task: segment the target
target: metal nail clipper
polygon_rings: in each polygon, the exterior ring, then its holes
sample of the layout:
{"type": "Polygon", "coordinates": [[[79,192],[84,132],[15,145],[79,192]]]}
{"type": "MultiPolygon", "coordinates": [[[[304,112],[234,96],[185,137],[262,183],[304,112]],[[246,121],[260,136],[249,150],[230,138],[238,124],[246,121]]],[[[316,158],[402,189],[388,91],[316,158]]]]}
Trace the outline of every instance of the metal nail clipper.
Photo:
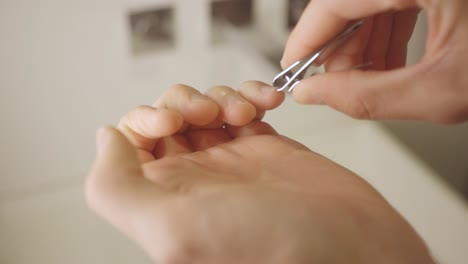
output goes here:
{"type": "MultiPolygon", "coordinates": [[[[298,61],[283,71],[274,78],[273,85],[279,91],[283,91],[292,92],[299,82],[305,78],[318,74],[317,70],[310,72],[311,66],[319,67],[326,62],[330,55],[355,33],[364,24],[364,20],[360,20],[353,23],[338,35],[308,57],[298,61]]],[[[366,64],[358,65],[352,68],[355,69],[364,68],[370,65],[367,62],[366,64]]]]}

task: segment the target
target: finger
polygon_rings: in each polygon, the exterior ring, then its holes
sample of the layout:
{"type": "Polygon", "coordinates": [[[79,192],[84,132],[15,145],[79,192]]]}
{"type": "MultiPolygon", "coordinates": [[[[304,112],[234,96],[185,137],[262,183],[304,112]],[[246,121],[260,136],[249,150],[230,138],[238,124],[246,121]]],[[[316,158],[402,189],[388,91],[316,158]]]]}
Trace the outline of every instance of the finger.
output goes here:
{"type": "MultiPolygon", "coordinates": [[[[365,64],[363,56],[370,37],[373,26],[373,20],[369,19],[357,32],[331,55],[326,62],[325,67],[326,71],[340,71],[347,70],[357,65],[362,65],[364,62],[365,64]]],[[[319,62],[319,65],[325,63],[323,62],[319,62]]]]}
{"type": "Polygon", "coordinates": [[[224,127],[225,125],[224,121],[218,118],[218,119],[214,121],[209,124],[202,126],[192,126],[190,127],[190,131],[200,130],[215,129],[219,129],[224,127]]]}
{"type": "Polygon", "coordinates": [[[186,122],[193,125],[201,126],[206,125],[216,120],[219,113],[218,105],[210,99],[202,94],[197,90],[191,87],[179,84],[169,89],[154,105],[156,108],[167,108],[175,111],[181,114],[186,122]]]}
{"type": "Polygon", "coordinates": [[[187,137],[192,146],[193,146],[194,150],[199,151],[205,150],[210,148],[216,146],[226,143],[233,139],[226,133],[225,129],[214,129],[212,130],[205,130],[191,131],[187,133],[187,137]]]}
{"type": "Polygon", "coordinates": [[[403,11],[394,15],[393,24],[393,28],[390,40],[390,43],[388,51],[386,55],[387,65],[387,69],[391,70],[396,69],[402,67],[406,65],[408,44],[413,34],[416,24],[420,10],[418,9],[410,9],[412,10],[403,11]]]}
{"type": "Polygon", "coordinates": [[[173,135],[175,136],[166,137],[158,141],[155,148],[154,152],[154,157],[158,159],[171,156],[192,152],[192,148],[186,138],[182,135],[173,135]]]}
{"type": "Polygon", "coordinates": [[[288,40],[282,61],[283,69],[297,61],[309,55],[335,36],[351,21],[363,18],[394,9],[401,10],[412,6],[416,6],[419,1],[413,0],[403,1],[399,0],[387,1],[359,0],[315,0],[310,2],[299,22],[291,34],[288,40]]]}
{"type": "Polygon", "coordinates": [[[155,156],[154,156],[153,152],[150,152],[146,150],[137,149],[137,155],[139,160],[141,164],[143,164],[154,161],[155,160],[155,156]]]}
{"type": "Polygon", "coordinates": [[[372,62],[371,69],[378,70],[385,70],[387,65],[387,60],[386,62],[393,26],[393,14],[389,12],[376,16],[373,20],[373,26],[371,35],[364,56],[366,62],[372,62]]]}
{"type": "Polygon", "coordinates": [[[95,163],[88,176],[86,187],[86,195],[88,203],[95,211],[118,227],[128,230],[132,225],[129,221],[129,215],[134,216],[145,201],[148,194],[155,195],[163,195],[163,192],[154,185],[149,185],[147,180],[144,178],[142,169],[137,157],[135,149],[122,133],[117,130],[112,128],[103,128],[98,133],[97,141],[98,149],[98,154],[95,163]]]}
{"type": "Polygon", "coordinates": [[[257,115],[256,119],[261,120],[265,114],[265,111],[275,109],[284,102],[285,98],[285,93],[279,92],[273,87],[264,83],[256,81],[250,81],[242,84],[239,90],[240,95],[252,104],[257,110],[257,115]]]}
{"type": "MultiPolygon", "coordinates": [[[[271,110],[279,106],[283,102],[285,98],[285,94],[277,91],[274,87],[268,85],[262,82],[254,81],[249,81],[241,85],[238,92],[242,97],[253,105],[256,109],[257,113],[255,119],[260,121],[264,117],[267,110],[271,110]]],[[[222,128],[226,124],[221,120],[216,120],[216,121],[208,125],[200,127],[192,127],[191,130],[210,129],[222,128]]]]}
{"type": "Polygon", "coordinates": [[[241,126],[246,124],[250,122],[255,118],[256,114],[256,108],[249,102],[233,89],[225,86],[218,86],[209,90],[206,94],[212,100],[218,105],[220,112],[219,118],[226,124],[237,126],[241,126]]]}
{"type": "Polygon", "coordinates": [[[319,102],[324,103],[355,118],[362,119],[421,119],[425,116],[425,112],[432,110],[424,108],[430,100],[427,96],[427,91],[417,88],[425,85],[420,82],[425,78],[417,77],[423,75],[425,70],[422,65],[416,65],[413,67],[387,72],[355,71],[328,73],[315,76],[302,81],[293,91],[294,99],[300,103],[307,104],[313,104],[319,102]]]}
{"type": "Polygon", "coordinates": [[[258,121],[256,121],[242,127],[227,126],[227,130],[230,136],[234,138],[238,138],[245,137],[263,135],[278,135],[278,133],[268,124],[264,122],[258,121]]]}
{"type": "Polygon", "coordinates": [[[146,152],[152,152],[158,139],[175,133],[180,130],[184,122],[183,117],[178,113],[169,109],[158,109],[147,106],[140,106],[131,111],[120,120],[118,127],[121,131],[137,149],[143,150],[146,152]]]}

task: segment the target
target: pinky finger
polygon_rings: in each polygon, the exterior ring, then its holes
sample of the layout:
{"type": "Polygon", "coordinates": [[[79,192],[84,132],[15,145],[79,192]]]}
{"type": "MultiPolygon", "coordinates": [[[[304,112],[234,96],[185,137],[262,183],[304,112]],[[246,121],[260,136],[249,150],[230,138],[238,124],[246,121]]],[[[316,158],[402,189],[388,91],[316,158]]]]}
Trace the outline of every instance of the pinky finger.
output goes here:
{"type": "Polygon", "coordinates": [[[274,109],[281,105],[285,99],[285,94],[281,92],[277,92],[275,88],[261,82],[255,81],[250,81],[240,85],[239,92],[243,98],[244,98],[256,107],[257,111],[257,119],[259,116],[263,117],[265,111],[274,109]]]}

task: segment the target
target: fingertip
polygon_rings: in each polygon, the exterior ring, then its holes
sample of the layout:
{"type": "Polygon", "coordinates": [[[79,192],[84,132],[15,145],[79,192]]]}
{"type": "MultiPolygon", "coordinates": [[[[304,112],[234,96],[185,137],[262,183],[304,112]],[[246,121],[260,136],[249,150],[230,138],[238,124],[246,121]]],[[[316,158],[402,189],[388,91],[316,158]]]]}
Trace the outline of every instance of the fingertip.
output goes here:
{"type": "Polygon", "coordinates": [[[302,89],[298,89],[297,85],[296,87],[291,94],[295,102],[303,105],[307,104],[305,98],[304,94],[302,89]]]}
{"type": "MultiPolygon", "coordinates": [[[[178,112],[172,109],[158,108],[160,109],[148,106],[139,106],[127,114],[120,122],[119,127],[133,143],[138,143],[137,141],[143,140],[140,137],[153,140],[176,133],[184,124],[184,117],[178,112]]],[[[141,147],[139,143],[135,145],[141,147]]]]}
{"type": "Polygon", "coordinates": [[[345,27],[349,20],[341,17],[337,16],[329,10],[328,5],[325,1],[311,1],[304,11],[298,23],[289,36],[281,62],[283,69],[288,67],[297,61],[302,59],[316,51],[335,36],[345,27]]]}
{"type": "Polygon", "coordinates": [[[172,87],[159,99],[158,99],[154,105],[159,109],[163,108],[177,111],[187,123],[198,126],[202,126],[212,122],[218,117],[219,110],[215,102],[214,102],[194,88],[186,85],[179,84],[172,87]]]}
{"type": "Polygon", "coordinates": [[[203,95],[196,96],[197,99],[192,99],[191,104],[187,105],[187,111],[185,111],[186,118],[189,123],[193,125],[200,126],[204,126],[209,124],[215,121],[219,115],[220,110],[217,104],[207,97],[203,95]]]}
{"type": "Polygon", "coordinates": [[[155,113],[153,122],[157,127],[158,129],[162,129],[159,131],[159,135],[156,135],[156,138],[158,138],[171,135],[179,131],[183,126],[185,121],[183,116],[178,112],[171,109],[154,109],[155,113]]]}
{"type": "Polygon", "coordinates": [[[251,104],[247,102],[243,102],[245,103],[234,104],[228,105],[230,106],[223,110],[223,121],[227,124],[235,126],[242,126],[247,124],[254,120],[257,115],[257,111],[255,107],[251,104]]]}
{"type": "Polygon", "coordinates": [[[293,91],[293,97],[298,103],[310,105],[312,104],[319,105],[327,104],[333,107],[337,99],[349,101],[353,99],[352,95],[363,85],[368,84],[373,75],[369,72],[364,72],[357,70],[350,70],[352,71],[329,72],[315,75],[303,80],[297,85],[293,91]]]}
{"type": "Polygon", "coordinates": [[[304,58],[309,54],[310,54],[314,51],[309,48],[305,49],[297,47],[301,45],[296,42],[298,42],[293,35],[291,35],[287,43],[281,60],[280,63],[281,68],[284,70],[290,67],[296,62],[304,58]]]}
{"type": "Polygon", "coordinates": [[[290,64],[291,66],[292,64],[291,60],[292,61],[289,57],[287,53],[286,55],[286,51],[283,55],[283,56],[280,62],[280,65],[283,70],[288,68],[290,64]]]}
{"type": "Polygon", "coordinates": [[[319,93],[321,92],[319,87],[315,87],[304,82],[302,82],[296,86],[292,93],[293,98],[297,103],[305,105],[321,105],[325,104],[323,96],[319,93]]]}
{"type": "Polygon", "coordinates": [[[266,109],[264,110],[272,110],[278,107],[284,102],[286,98],[286,94],[283,92],[279,92],[275,87],[267,86],[268,87],[263,87],[263,89],[268,89],[269,91],[272,95],[270,98],[269,104],[268,104],[266,109]]]}
{"type": "Polygon", "coordinates": [[[239,89],[239,94],[255,106],[258,110],[262,111],[275,109],[284,102],[285,98],[285,94],[282,92],[278,92],[275,88],[270,85],[266,84],[262,82],[254,81],[250,81],[243,83],[239,89]]]}
{"type": "Polygon", "coordinates": [[[239,126],[247,124],[253,120],[254,120],[257,114],[257,111],[254,105],[243,97],[236,91],[230,87],[222,86],[216,86],[207,91],[206,95],[214,101],[219,109],[219,119],[227,124],[239,126]]]}
{"type": "Polygon", "coordinates": [[[140,131],[143,136],[154,139],[170,135],[178,131],[182,127],[184,123],[184,119],[182,115],[178,112],[172,109],[158,108],[148,106],[146,107],[142,107],[139,115],[136,114],[132,117],[135,119],[133,123],[136,124],[140,124],[140,131]],[[146,110],[147,114],[144,113],[146,110]]]}

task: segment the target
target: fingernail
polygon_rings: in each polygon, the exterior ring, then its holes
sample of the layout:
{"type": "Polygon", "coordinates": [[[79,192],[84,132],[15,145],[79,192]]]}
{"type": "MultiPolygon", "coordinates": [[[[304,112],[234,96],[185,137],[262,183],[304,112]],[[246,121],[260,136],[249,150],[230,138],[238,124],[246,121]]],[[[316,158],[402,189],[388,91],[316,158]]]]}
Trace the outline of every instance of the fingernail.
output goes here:
{"type": "Polygon", "coordinates": [[[263,86],[259,88],[261,93],[265,94],[270,93],[273,91],[277,91],[275,90],[277,89],[271,86],[263,86]]]}
{"type": "Polygon", "coordinates": [[[238,94],[234,93],[233,94],[229,93],[231,94],[227,94],[226,98],[227,104],[246,104],[246,101],[239,96],[238,94]]]}
{"type": "Polygon", "coordinates": [[[190,98],[193,101],[207,101],[208,99],[207,97],[202,94],[198,93],[193,93],[190,98]]]}
{"type": "Polygon", "coordinates": [[[296,101],[302,104],[310,104],[321,105],[325,105],[325,102],[321,94],[316,91],[311,90],[314,89],[309,87],[304,87],[304,89],[301,89],[300,84],[293,90],[293,95],[296,101]]]}
{"type": "Polygon", "coordinates": [[[280,61],[280,65],[283,70],[283,66],[285,63],[285,58],[283,57],[280,61]]]}

